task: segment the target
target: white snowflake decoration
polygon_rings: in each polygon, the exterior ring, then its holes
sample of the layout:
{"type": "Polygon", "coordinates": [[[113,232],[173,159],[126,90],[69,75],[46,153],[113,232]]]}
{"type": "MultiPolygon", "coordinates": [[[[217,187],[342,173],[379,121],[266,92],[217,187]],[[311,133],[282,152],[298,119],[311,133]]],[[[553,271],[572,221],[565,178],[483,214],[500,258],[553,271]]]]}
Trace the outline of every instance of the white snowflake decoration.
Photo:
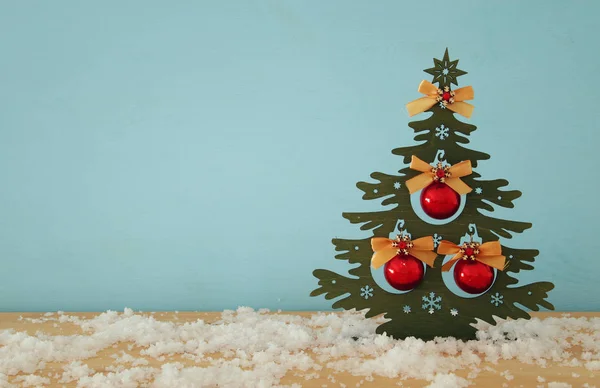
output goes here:
{"type": "MultiPolygon", "coordinates": [[[[432,310],[434,309],[439,310],[441,309],[441,305],[442,297],[438,296],[436,298],[436,294],[434,292],[430,292],[428,296],[423,296],[422,299],[424,303],[423,302],[422,308],[425,310],[432,310]]],[[[432,314],[432,312],[429,313],[432,314]]]]}
{"type": "Polygon", "coordinates": [[[394,188],[396,189],[400,189],[401,185],[400,182],[395,182],[394,184],[394,188]]]}
{"type": "Polygon", "coordinates": [[[440,108],[445,109],[446,109],[446,106],[442,100],[439,104],[440,108]]]}
{"type": "Polygon", "coordinates": [[[482,194],[483,191],[481,187],[477,187],[475,190],[475,193],[478,194],[482,194]]]}
{"type": "Polygon", "coordinates": [[[435,310],[433,308],[429,308],[428,313],[430,314],[434,314],[435,310]]]}
{"type": "Polygon", "coordinates": [[[503,295],[497,292],[496,294],[492,295],[491,296],[491,303],[493,304],[497,307],[501,304],[503,304],[503,295]]]}
{"type": "Polygon", "coordinates": [[[458,314],[458,310],[456,308],[452,308],[450,311],[450,314],[453,316],[457,316],[458,314]]]}
{"type": "Polygon", "coordinates": [[[435,128],[436,132],[435,136],[440,138],[442,140],[449,137],[449,128],[442,124],[440,127],[435,128]]]}
{"type": "Polygon", "coordinates": [[[435,233],[433,237],[434,244],[434,248],[438,248],[437,247],[442,240],[442,236],[435,233]]]}
{"type": "Polygon", "coordinates": [[[409,313],[411,312],[411,307],[407,305],[406,304],[403,308],[403,312],[408,314],[409,313]]]}
{"type": "Polygon", "coordinates": [[[360,296],[364,298],[364,299],[368,299],[369,297],[373,297],[373,293],[374,289],[371,287],[367,285],[363,287],[362,286],[360,296]]]}

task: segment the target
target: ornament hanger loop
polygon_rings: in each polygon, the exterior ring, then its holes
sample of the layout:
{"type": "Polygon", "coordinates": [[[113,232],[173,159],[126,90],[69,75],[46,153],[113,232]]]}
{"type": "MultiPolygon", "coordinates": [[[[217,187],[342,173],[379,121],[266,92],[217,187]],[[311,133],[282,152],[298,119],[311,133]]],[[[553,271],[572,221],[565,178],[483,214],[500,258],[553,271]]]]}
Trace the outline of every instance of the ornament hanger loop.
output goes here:
{"type": "Polygon", "coordinates": [[[435,159],[438,163],[441,163],[445,161],[445,151],[442,149],[437,151],[435,159]]]}
{"type": "Polygon", "coordinates": [[[402,219],[398,221],[397,226],[397,228],[401,233],[404,229],[405,221],[402,219]]]}
{"type": "Polygon", "coordinates": [[[471,238],[472,240],[473,236],[477,236],[479,238],[478,232],[476,224],[472,223],[468,225],[468,235],[472,237],[471,238]]]}

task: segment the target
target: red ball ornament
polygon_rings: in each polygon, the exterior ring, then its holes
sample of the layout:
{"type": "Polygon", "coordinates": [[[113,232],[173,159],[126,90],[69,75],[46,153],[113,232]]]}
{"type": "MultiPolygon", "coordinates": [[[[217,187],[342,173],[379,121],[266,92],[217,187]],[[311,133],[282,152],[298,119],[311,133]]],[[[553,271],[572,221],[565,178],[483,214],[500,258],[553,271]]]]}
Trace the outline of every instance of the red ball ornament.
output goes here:
{"type": "Polygon", "coordinates": [[[494,278],[494,272],[492,267],[475,260],[459,260],[454,267],[454,280],[460,289],[470,294],[480,294],[487,290],[492,285],[494,278]]]}
{"type": "Polygon", "coordinates": [[[460,195],[449,186],[447,184],[439,182],[434,182],[422,190],[420,198],[420,203],[423,210],[427,215],[435,219],[446,219],[454,215],[459,209],[461,200],[460,195]]]}
{"type": "Polygon", "coordinates": [[[421,261],[410,255],[399,255],[401,254],[395,256],[384,265],[384,276],[388,283],[394,288],[401,291],[407,291],[415,288],[422,280],[424,276],[424,267],[421,261]]]}

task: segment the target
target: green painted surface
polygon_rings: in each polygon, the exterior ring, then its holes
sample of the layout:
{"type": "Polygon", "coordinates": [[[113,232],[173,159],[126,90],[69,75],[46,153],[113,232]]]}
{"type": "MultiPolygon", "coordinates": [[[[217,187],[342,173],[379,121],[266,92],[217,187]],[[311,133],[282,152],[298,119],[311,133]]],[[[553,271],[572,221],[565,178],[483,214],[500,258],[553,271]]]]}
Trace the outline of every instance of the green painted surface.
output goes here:
{"type": "MultiPolygon", "coordinates": [[[[465,148],[470,134],[476,130],[475,126],[460,121],[453,112],[436,105],[428,111],[433,114],[426,119],[409,123],[415,134],[414,139],[419,145],[393,149],[393,154],[402,156],[405,164],[409,164],[412,154],[427,162],[433,162],[443,149],[443,160],[452,165],[464,160],[471,160],[474,173],[461,179],[474,190],[467,195],[465,207],[457,218],[447,224],[435,225],[426,222],[413,210],[409,193],[404,183],[420,173],[405,167],[396,176],[377,172],[370,175],[377,183],[359,182],[356,186],[364,192],[363,200],[382,200],[382,205],[394,205],[391,210],[363,213],[344,213],[343,217],[360,226],[360,230],[372,230],[372,236],[358,240],[334,239],[333,243],[339,253],[336,258],[358,266],[349,270],[350,277],[323,269],[314,270],[314,276],[319,279],[319,286],[310,296],[324,295],[326,299],[336,299],[333,308],[368,310],[367,317],[383,314],[390,320],[378,327],[377,331],[398,338],[413,336],[424,339],[448,336],[470,340],[475,337],[475,318],[494,324],[493,316],[504,318],[530,318],[527,309],[537,311],[542,307],[553,310],[554,306],[547,301],[548,293],[555,286],[548,281],[522,285],[511,274],[533,269],[532,265],[539,250],[512,248],[503,244],[502,250],[508,261],[506,271],[498,271],[493,285],[485,293],[473,298],[466,298],[451,291],[443,281],[441,267],[445,256],[438,255],[433,269],[428,269],[422,282],[412,291],[401,294],[390,293],[378,286],[372,275],[370,261],[373,252],[370,245],[371,237],[394,237],[398,231],[397,226],[400,221],[414,238],[437,235],[456,243],[476,227],[477,234],[483,242],[507,239],[530,228],[533,224],[494,218],[483,214],[480,210],[493,211],[494,205],[512,209],[514,200],[521,196],[521,191],[501,189],[509,184],[505,179],[485,180],[476,171],[478,161],[489,159],[489,155],[465,148]],[[447,129],[448,136],[443,139],[435,134],[442,125],[447,129]],[[410,312],[405,312],[405,306],[410,307],[410,312]]],[[[435,67],[425,70],[439,87],[458,85],[457,78],[467,73],[457,68],[458,61],[449,61],[447,50],[442,60],[434,59],[435,67]],[[449,69],[447,76],[439,75],[445,66],[449,69]]]]}

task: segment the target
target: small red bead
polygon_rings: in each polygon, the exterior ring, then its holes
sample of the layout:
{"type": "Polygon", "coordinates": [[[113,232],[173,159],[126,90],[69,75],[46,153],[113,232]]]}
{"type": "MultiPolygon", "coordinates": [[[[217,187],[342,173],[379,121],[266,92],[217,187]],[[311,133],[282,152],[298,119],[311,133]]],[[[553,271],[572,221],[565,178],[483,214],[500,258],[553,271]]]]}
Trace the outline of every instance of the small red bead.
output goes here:
{"type": "Polygon", "coordinates": [[[401,249],[406,249],[407,245],[408,244],[404,241],[402,241],[398,244],[398,248],[401,249]]]}
{"type": "Polygon", "coordinates": [[[474,253],[474,249],[470,247],[469,247],[465,249],[465,255],[470,256],[472,256],[474,253]]]}
{"type": "Polygon", "coordinates": [[[439,168],[436,172],[436,176],[439,178],[444,178],[445,176],[445,171],[443,169],[439,168]]]}
{"type": "Polygon", "coordinates": [[[443,100],[448,101],[450,100],[451,96],[450,92],[444,92],[442,96],[443,100]]]}

